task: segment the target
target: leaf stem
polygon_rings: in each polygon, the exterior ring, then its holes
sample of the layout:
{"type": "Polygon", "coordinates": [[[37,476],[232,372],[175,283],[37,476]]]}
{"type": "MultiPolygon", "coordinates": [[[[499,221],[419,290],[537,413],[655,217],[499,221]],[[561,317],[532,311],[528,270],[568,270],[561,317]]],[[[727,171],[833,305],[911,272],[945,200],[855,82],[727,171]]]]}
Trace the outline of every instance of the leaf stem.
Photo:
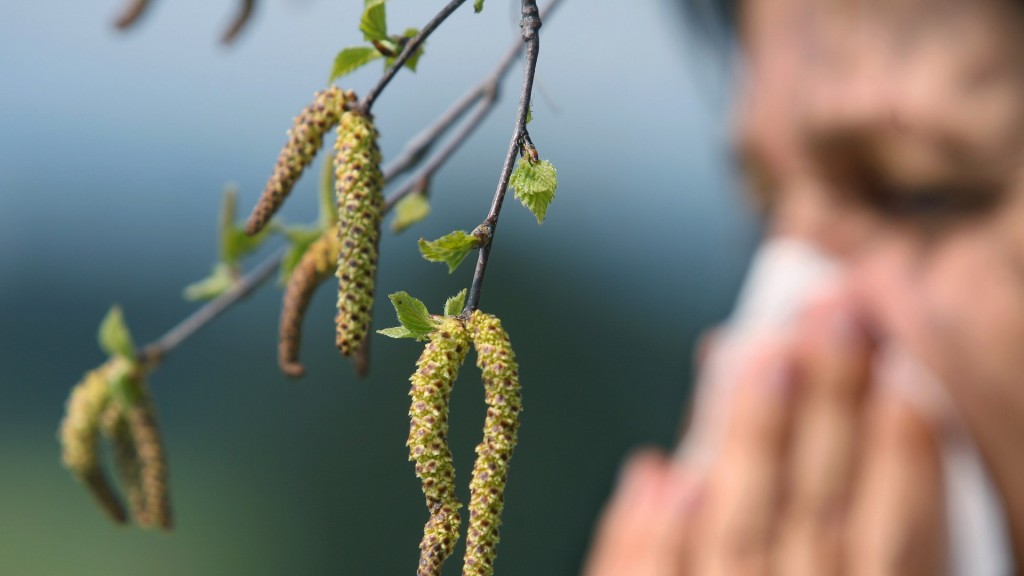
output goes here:
{"type": "Polygon", "coordinates": [[[515,162],[524,141],[528,136],[526,125],[527,116],[529,112],[533,86],[539,52],[539,30],[542,24],[536,0],[522,0],[522,16],[520,24],[523,42],[526,46],[526,59],[519,105],[515,126],[489,212],[483,223],[490,227],[492,234],[492,240],[480,248],[476,268],[463,314],[467,316],[478,308],[480,296],[495,232],[503,203],[515,162]]]}
{"type": "Polygon", "coordinates": [[[457,9],[463,4],[466,0],[452,0],[436,15],[425,25],[419,33],[408,41],[401,52],[390,67],[386,71],[378,82],[365,96],[360,104],[360,109],[368,115],[376,99],[401,68],[413,55],[438,26],[442,23],[457,9]]]}

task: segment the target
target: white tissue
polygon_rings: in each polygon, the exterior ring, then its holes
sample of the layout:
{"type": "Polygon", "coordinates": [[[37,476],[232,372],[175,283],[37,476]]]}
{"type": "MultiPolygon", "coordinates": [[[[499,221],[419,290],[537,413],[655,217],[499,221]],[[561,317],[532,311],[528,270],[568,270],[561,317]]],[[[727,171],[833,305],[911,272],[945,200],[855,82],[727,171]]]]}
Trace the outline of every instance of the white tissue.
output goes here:
{"type": "MultiPolygon", "coordinates": [[[[811,297],[829,283],[837,281],[841,270],[837,264],[807,242],[788,238],[764,241],[755,257],[733,313],[719,333],[698,377],[693,415],[688,434],[676,453],[695,474],[708,470],[714,461],[723,434],[731,401],[737,368],[756,342],[767,333],[780,334],[789,329],[811,297]]],[[[978,452],[941,383],[924,367],[892,343],[881,351],[875,365],[875,384],[904,397],[934,421],[941,436],[952,576],[1002,576],[1014,573],[1003,509],[978,452]]]]}

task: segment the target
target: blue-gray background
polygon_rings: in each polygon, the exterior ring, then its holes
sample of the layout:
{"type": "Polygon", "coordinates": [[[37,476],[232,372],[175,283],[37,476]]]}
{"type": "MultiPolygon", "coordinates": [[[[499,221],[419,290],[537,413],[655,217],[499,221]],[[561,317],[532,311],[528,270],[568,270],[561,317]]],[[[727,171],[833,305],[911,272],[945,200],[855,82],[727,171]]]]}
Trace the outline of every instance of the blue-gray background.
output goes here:
{"type": "MultiPolygon", "coordinates": [[[[235,2],[159,2],[135,30],[121,36],[110,26],[122,0],[50,3],[1,0],[0,36],[0,575],[157,575],[410,574],[426,510],[405,449],[408,376],[419,350],[413,342],[375,339],[372,378],[359,382],[333,349],[331,289],[323,289],[312,305],[303,352],[311,375],[301,382],[288,382],[275,367],[278,290],[268,287],[178,349],[151,380],[170,457],[177,529],[170,535],[113,527],[60,465],[55,433],[69,387],[103,359],[95,344],[95,327],[112,302],[121,303],[138,341],[153,339],[195,307],[180,298],[182,285],[205,275],[215,255],[216,215],[224,182],[237,182],[246,212],[268,176],[291,119],[323,83],[337,49],[358,42],[359,2],[267,0],[234,48],[216,43],[235,2]]],[[[495,245],[482,306],[504,318],[521,362],[526,407],[509,489],[497,571],[506,574],[574,574],[622,455],[637,444],[671,445],[689,385],[692,347],[701,329],[725,316],[755,234],[735,187],[726,154],[728,73],[698,46],[686,42],[682,14],[670,1],[569,0],[544,28],[532,137],[559,169],[560,187],[544,227],[510,198],[495,245]]],[[[383,239],[376,327],[395,324],[384,294],[406,289],[435,307],[470,281],[472,265],[453,273],[419,259],[414,240],[476,225],[486,211],[512,124],[513,98],[509,97],[434,183],[434,214],[411,232],[383,239]]],[[[401,73],[376,107],[386,157],[488,70],[516,32],[515,2],[490,0],[481,16],[464,7],[430,40],[418,74],[401,73]]],[[[476,367],[467,367],[454,393],[451,438],[461,486],[466,486],[484,412],[476,367]]],[[[393,28],[424,23],[441,2],[389,2],[393,28]]],[[[302,181],[284,213],[291,222],[314,218],[315,177],[302,181]]],[[[343,83],[361,92],[380,74],[376,63],[343,83]]],[[[518,67],[505,94],[517,93],[518,67]]],[[[447,567],[457,574],[461,549],[447,567]]]]}

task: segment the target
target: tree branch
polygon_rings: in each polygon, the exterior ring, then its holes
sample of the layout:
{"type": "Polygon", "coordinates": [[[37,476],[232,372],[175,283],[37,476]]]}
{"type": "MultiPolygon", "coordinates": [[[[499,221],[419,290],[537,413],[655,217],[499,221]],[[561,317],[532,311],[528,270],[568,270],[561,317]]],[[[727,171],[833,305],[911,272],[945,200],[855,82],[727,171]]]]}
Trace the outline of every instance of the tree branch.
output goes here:
{"type": "Polygon", "coordinates": [[[516,123],[489,212],[482,225],[488,227],[491,233],[491,239],[480,248],[476,267],[463,315],[467,315],[478,308],[483,282],[500,213],[516,159],[521,150],[524,139],[528,139],[526,120],[529,112],[533,86],[539,52],[539,30],[542,24],[541,17],[535,0],[522,0],[522,17],[521,21],[522,39],[526,46],[526,60],[519,106],[516,123]]]}
{"type": "Polygon", "coordinates": [[[442,23],[457,9],[463,4],[466,0],[453,0],[427,23],[417,35],[408,41],[401,52],[390,67],[386,71],[378,82],[365,96],[360,104],[360,108],[365,114],[369,113],[376,99],[400,69],[412,56],[437,27],[442,23]]]}
{"type": "MultiPolygon", "coordinates": [[[[444,164],[440,157],[448,159],[454,151],[472,132],[492,108],[498,99],[497,84],[507,72],[526,44],[517,40],[486,79],[472,88],[450,107],[439,119],[409,142],[399,157],[385,168],[384,173],[386,183],[413,167],[448,129],[465,113],[474,102],[485,96],[487,105],[480,104],[474,114],[429,164],[433,166],[431,174],[444,164]]],[[[283,246],[261,261],[230,290],[203,305],[159,338],[143,347],[140,353],[140,361],[156,363],[182,343],[229,309],[243,300],[273,276],[279,265],[285,249],[283,246]]],[[[400,197],[397,192],[390,196],[384,212],[389,211],[400,197]]],[[[545,17],[563,0],[551,0],[543,12],[545,17]]]]}

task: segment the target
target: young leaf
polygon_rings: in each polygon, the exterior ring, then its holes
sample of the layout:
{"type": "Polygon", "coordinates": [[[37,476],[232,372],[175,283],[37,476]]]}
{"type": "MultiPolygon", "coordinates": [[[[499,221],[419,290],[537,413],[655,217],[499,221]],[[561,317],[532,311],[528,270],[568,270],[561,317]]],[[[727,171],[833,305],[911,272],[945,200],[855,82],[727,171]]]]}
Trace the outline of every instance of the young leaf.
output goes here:
{"type": "Polygon", "coordinates": [[[384,41],[389,40],[387,30],[385,7],[385,0],[366,0],[364,12],[361,19],[360,25],[360,29],[364,34],[365,41],[384,41]]]}
{"type": "Polygon", "coordinates": [[[283,233],[292,244],[282,257],[281,270],[281,280],[286,281],[311,244],[319,238],[322,234],[324,229],[317,227],[310,228],[304,227],[291,227],[283,229],[283,233]]]}
{"type": "Polygon", "coordinates": [[[544,222],[548,207],[554,198],[557,187],[557,173],[553,165],[547,160],[534,163],[520,158],[510,180],[510,186],[515,189],[515,197],[536,216],[539,225],[544,222]]]}
{"type": "Polygon", "coordinates": [[[480,239],[463,231],[459,230],[432,241],[427,241],[421,238],[419,242],[419,248],[423,257],[429,261],[447,263],[449,270],[449,274],[453,272],[465,258],[471,250],[478,248],[481,244],[480,239]]]}
{"type": "MultiPolygon", "coordinates": [[[[425,44],[423,42],[406,62],[404,66],[415,73],[420,58],[421,58],[424,52],[425,44]]],[[[415,28],[407,28],[402,36],[406,39],[410,39],[419,34],[419,30],[415,28]]],[[[396,55],[386,59],[385,66],[389,67],[393,64],[397,57],[397,52],[396,55]]]]}
{"type": "Polygon", "coordinates": [[[234,286],[236,279],[236,275],[232,266],[222,262],[215,265],[210,275],[203,279],[186,286],[183,292],[184,298],[189,301],[209,300],[219,296],[234,286]]]}
{"type": "Polygon", "coordinates": [[[137,378],[133,373],[135,372],[132,363],[126,362],[112,364],[110,372],[107,375],[107,383],[110,389],[112,398],[121,403],[125,408],[129,408],[138,404],[141,396],[141,392],[137,378]]]}
{"type": "Polygon", "coordinates": [[[528,124],[532,122],[533,117],[532,106],[530,106],[527,111],[525,122],[528,124]]]}
{"type": "Polygon", "coordinates": [[[417,191],[402,198],[395,206],[396,214],[391,224],[391,228],[394,233],[398,233],[419,222],[426,218],[430,212],[430,205],[426,196],[423,192],[417,191]]]}
{"type": "Polygon", "coordinates": [[[416,338],[426,338],[436,327],[436,323],[431,317],[424,303],[404,292],[388,295],[395,308],[398,319],[402,325],[416,338]]]}
{"type": "Polygon", "coordinates": [[[404,338],[416,338],[416,335],[407,328],[403,326],[389,328],[378,330],[377,333],[386,336],[397,339],[404,338]]]}
{"type": "Polygon", "coordinates": [[[319,193],[318,222],[320,226],[325,229],[333,226],[338,219],[337,205],[335,198],[335,170],[332,162],[328,161],[323,164],[319,193]]]}
{"type": "Polygon", "coordinates": [[[382,57],[382,55],[374,46],[357,46],[346,48],[340,51],[336,56],[328,82],[329,83],[333,82],[337,79],[350,73],[374,60],[382,57]]]}
{"type": "Polygon", "coordinates": [[[220,245],[220,262],[230,265],[235,265],[240,258],[258,248],[267,237],[272,227],[267,226],[254,235],[250,235],[235,221],[237,194],[237,189],[232,186],[225,188],[219,225],[220,245]]]}
{"type": "Polygon", "coordinates": [[[474,0],[474,11],[475,13],[479,13],[483,10],[484,0],[474,0]]]}
{"type": "Polygon", "coordinates": [[[99,344],[102,350],[111,355],[118,355],[134,362],[135,348],[129,331],[124,321],[123,314],[119,306],[114,305],[101,322],[98,334],[99,344]]]}
{"type": "Polygon", "coordinates": [[[445,306],[445,316],[456,316],[461,312],[465,304],[465,300],[467,295],[467,290],[463,289],[462,291],[447,300],[445,306]]]}

